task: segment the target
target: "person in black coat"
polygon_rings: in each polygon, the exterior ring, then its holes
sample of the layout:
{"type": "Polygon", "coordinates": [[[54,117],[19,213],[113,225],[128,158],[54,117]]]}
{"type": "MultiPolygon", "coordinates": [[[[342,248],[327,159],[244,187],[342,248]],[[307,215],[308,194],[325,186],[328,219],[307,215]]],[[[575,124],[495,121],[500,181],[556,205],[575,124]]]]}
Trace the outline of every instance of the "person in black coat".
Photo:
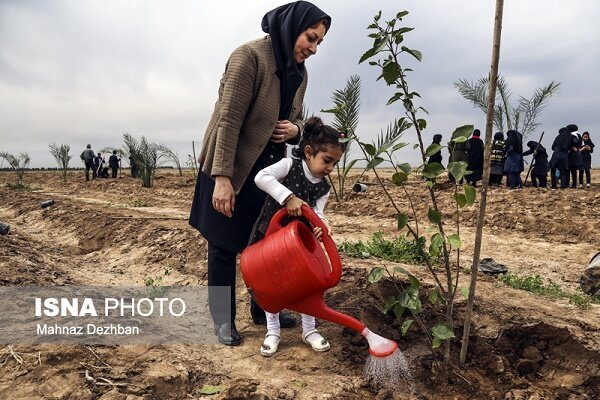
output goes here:
{"type": "Polygon", "coordinates": [[[590,138],[589,132],[585,131],[582,136],[582,140],[583,144],[580,150],[583,162],[583,169],[579,173],[579,181],[580,185],[583,185],[583,175],[585,172],[586,178],[586,186],[588,189],[591,185],[591,153],[593,153],[594,145],[590,138]]]}
{"type": "Polygon", "coordinates": [[[119,164],[121,159],[117,157],[117,151],[115,150],[114,149],[112,154],[109,158],[109,165],[111,169],[112,173],[112,178],[117,178],[117,172],[119,168],[119,164]]]}
{"type": "Polygon", "coordinates": [[[571,134],[566,127],[561,127],[558,132],[559,132],[552,145],[553,154],[550,161],[551,175],[551,189],[557,189],[557,177],[560,177],[561,190],[569,186],[569,166],[568,153],[572,143],[571,134]]]}
{"type": "MultiPolygon", "coordinates": [[[[430,156],[427,163],[429,164],[435,162],[442,164],[442,157],[441,148],[439,151],[435,153],[430,156]]],[[[436,144],[441,145],[442,135],[440,134],[434,134],[432,144],[436,144]]]]}
{"type": "Polygon", "coordinates": [[[94,171],[96,172],[96,176],[100,176],[103,167],[104,161],[104,160],[101,153],[97,153],[97,155],[94,159],[94,171]]]}
{"type": "Polygon", "coordinates": [[[534,187],[547,187],[547,175],[549,168],[548,155],[546,149],[542,145],[537,142],[533,141],[529,141],[527,144],[528,150],[522,154],[525,156],[533,154],[533,165],[531,173],[532,182],[534,187]]]}
{"type": "Polygon", "coordinates": [[[502,178],[504,174],[504,168],[506,155],[505,152],[505,145],[504,136],[502,132],[496,132],[494,135],[494,139],[492,145],[491,151],[490,166],[490,173],[489,186],[500,186],[502,182],[502,178]]]}
{"type": "Polygon", "coordinates": [[[507,183],[510,189],[521,188],[522,184],[520,174],[524,169],[522,150],[522,136],[517,130],[509,130],[507,133],[507,139],[505,144],[506,154],[506,159],[504,169],[507,176],[507,183]]]}
{"type": "Polygon", "coordinates": [[[475,129],[471,138],[468,140],[467,153],[468,170],[472,172],[465,177],[468,184],[476,186],[478,180],[482,180],[483,172],[484,150],[484,144],[480,137],[480,129],[475,129]]]}
{"type": "Polygon", "coordinates": [[[567,125],[567,129],[571,134],[571,145],[568,156],[569,163],[569,167],[571,179],[571,188],[577,188],[577,179],[578,171],[583,170],[583,161],[582,156],[580,150],[583,144],[581,135],[579,134],[577,125],[573,124],[567,125]]]}

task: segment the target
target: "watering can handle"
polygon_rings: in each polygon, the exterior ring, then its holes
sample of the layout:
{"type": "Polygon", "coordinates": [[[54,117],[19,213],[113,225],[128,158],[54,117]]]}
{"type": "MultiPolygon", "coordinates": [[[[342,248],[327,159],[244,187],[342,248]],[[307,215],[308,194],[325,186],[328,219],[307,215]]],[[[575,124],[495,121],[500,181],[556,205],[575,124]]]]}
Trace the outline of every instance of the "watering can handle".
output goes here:
{"type": "MultiPolygon", "coordinates": [[[[321,228],[323,232],[322,241],[330,261],[332,269],[331,273],[326,278],[327,282],[331,287],[338,283],[341,276],[341,260],[335,244],[326,227],[318,215],[307,205],[302,205],[302,216],[306,218],[313,226],[321,228]]],[[[287,210],[284,206],[273,216],[266,233],[265,236],[272,234],[282,228],[282,220],[288,215],[287,210]]]]}

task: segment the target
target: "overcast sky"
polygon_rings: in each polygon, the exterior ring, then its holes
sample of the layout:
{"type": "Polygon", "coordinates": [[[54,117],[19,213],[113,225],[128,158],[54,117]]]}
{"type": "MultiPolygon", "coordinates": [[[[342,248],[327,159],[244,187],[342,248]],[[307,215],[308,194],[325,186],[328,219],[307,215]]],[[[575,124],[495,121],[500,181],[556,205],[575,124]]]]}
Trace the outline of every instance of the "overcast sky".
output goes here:
{"type": "MultiPolygon", "coordinates": [[[[259,26],[265,12],[283,3],[269,0],[174,1],[142,0],[0,0],[0,151],[29,152],[34,167],[56,165],[47,148],[52,142],[70,144],[75,163],[87,142],[97,151],[108,146],[122,147],[122,134],[127,132],[173,148],[183,160],[191,153],[191,141],[200,144],[217,95],[219,80],[230,52],[242,43],[264,35],[259,26]]],[[[421,64],[407,58],[405,65],[414,68],[407,81],[422,96],[420,104],[429,111],[426,142],[436,133],[443,133],[445,142],[457,125],[472,124],[484,131],[485,115],[459,96],[452,83],[459,78],[475,80],[489,73],[495,0],[395,0],[375,1],[323,0],[315,3],[332,17],[332,27],[316,54],[306,62],[309,73],[309,84],[305,102],[312,113],[331,106],[331,92],[344,87],[348,77],[357,73],[362,79],[361,116],[357,133],[369,142],[395,118],[403,115],[402,105],[384,106],[391,93],[382,81],[376,82],[377,70],[366,63],[358,65],[358,58],[372,45],[366,29],[379,9],[388,19],[403,9],[410,11],[403,23],[416,29],[405,36],[405,44],[424,53],[421,64]]],[[[560,92],[550,100],[539,120],[541,124],[535,137],[545,130],[544,144],[549,145],[560,127],[574,122],[600,145],[600,76],[599,72],[600,4],[597,0],[550,1],[545,0],[505,1],[500,70],[512,89],[514,103],[520,95],[530,97],[535,89],[556,80],[561,83],[560,92]]],[[[416,153],[408,146],[400,156],[403,162],[417,162],[416,153]]],[[[600,151],[592,157],[594,166],[600,166],[600,151]]],[[[407,134],[407,141],[415,142],[413,134],[407,134]]],[[[331,115],[321,114],[328,123],[331,115]]]]}

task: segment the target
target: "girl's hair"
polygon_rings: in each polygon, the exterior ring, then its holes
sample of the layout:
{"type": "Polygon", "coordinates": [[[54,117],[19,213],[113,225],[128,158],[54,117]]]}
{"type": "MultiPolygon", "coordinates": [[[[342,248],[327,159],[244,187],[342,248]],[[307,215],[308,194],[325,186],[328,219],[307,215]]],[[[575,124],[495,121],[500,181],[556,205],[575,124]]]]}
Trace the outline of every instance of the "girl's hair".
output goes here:
{"type": "Polygon", "coordinates": [[[583,136],[584,135],[588,135],[588,137],[590,137],[589,132],[585,131],[582,135],[583,136]]]}
{"type": "Polygon", "coordinates": [[[494,134],[494,140],[500,140],[504,141],[504,136],[503,132],[499,131],[494,134]]]}
{"type": "Polygon", "coordinates": [[[299,145],[292,150],[292,155],[299,158],[304,159],[306,158],[304,149],[307,145],[311,147],[313,156],[315,155],[320,151],[325,150],[327,146],[336,146],[345,151],[346,147],[346,143],[339,142],[339,138],[345,138],[347,134],[338,132],[337,130],[330,126],[323,124],[323,121],[318,117],[310,117],[305,124],[303,133],[299,145]]]}

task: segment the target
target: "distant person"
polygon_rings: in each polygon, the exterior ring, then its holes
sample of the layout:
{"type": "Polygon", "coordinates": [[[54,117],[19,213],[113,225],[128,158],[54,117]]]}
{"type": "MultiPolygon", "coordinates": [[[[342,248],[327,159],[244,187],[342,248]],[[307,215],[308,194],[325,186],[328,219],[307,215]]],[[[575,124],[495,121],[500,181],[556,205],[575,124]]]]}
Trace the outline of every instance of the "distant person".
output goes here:
{"type": "Polygon", "coordinates": [[[96,176],[99,176],[103,166],[104,160],[101,153],[97,153],[97,155],[98,156],[94,157],[94,167],[96,174],[96,176]]]}
{"type": "MultiPolygon", "coordinates": [[[[443,159],[441,149],[440,150],[430,156],[428,160],[428,164],[436,162],[441,164],[443,159]]],[[[436,144],[441,145],[442,135],[440,134],[435,134],[433,137],[432,144],[436,144]]]]}
{"type": "MultiPolygon", "coordinates": [[[[278,162],[259,171],[254,179],[257,186],[269,195],[254,226],[249,243],[252,244],[263,239],[273,215],[285,206],[289,215],[298,217],[302,215],[301,207],[305,205],[310,206],[323,221],[329,231],[329,226],[323,212],[330,193],[330,186],[325,179],[332,171],[344,153],[345,144],[339,142],[340,134],[332,127],[325,125],[319,117],[310,117],[306,123],[299,146],[293,149],[292,154],[298,158],[284,158],[278,162]]],[[[279,313],[265,312],[267,323],[267,333],[259,352],[264,356],[271,356],[278,350],[281,329],[279,313]]],[[[329,350],[330,344],[317,330],[314,316],[302,314],[302,341],[308,344],[314,351],[321,352],[329,350]]],[[[314,228],[313,233],[319,239],[323,234],[320,228],[314,228]]],[[[280,279],[287,279],[284,275],[280,279]]]]}
{"type": "Polygon", "coordinates": [[[585,131],[582,136],[582,142],[583,144],[580,150],[583,162],[583,169],[579,173],[579,181],[580,185],[583,185],[583,175],[585,172],[586,180],[586,187],[589,188],[591,187],[591,153],[593,153],[594,145],[590,138],[589,132],[585,131]]]}
{"type": "MultiPolygon", "coordinates": [[[[578,131],[578,127],[574,124],[567,125],[567,129],[571,134],[571,146],[568,154],[569,170],[570,172],[571,188],[577,188],[577,181],[578,171],[583,170],[583,161],[580,149],[582,146],[582,138],[578,131]]],[[[583,183],[579,186],[583,189],[583,183]]]]}
{"type": "Polygon", "coordinates": [[[109,178],[109,171],[108,173],[109,167],[103,166],[101,166],[99,170],[98,177],[101,178],[109,178]]]}
{"type": "Polygon", "coordinates": [[[557,178],[560,178],[560,188],[563,189],[568,188],[569,184],[569,171],[568,154],[572,144],[571,134],[565,126],[559,129],[557,137],[554,140],[552,146],[553,154],[550,161],[551,175],[551,189],[557,189],[557,178]]]}
{"type": "Polygon", "coordinates": [[[468,169],[471,173],[465,176],[467,183],[476,186],[478,181],[482,180],[484,159],[484,143],[480,137],[480,129],[475,129],[471,137],[468,141],[467,151],[468,169]]]}
{"type": "Polygon", "coordinates": [[[505,154],[505,145],[504,136],[502,132],[495,132],[491,150],[490,172],[490,176],[489,181],[490,186],[500,186],[502,183],[502,178],[504,174],[504,168],[506,155],[505,154]]]}
{"type": "Polygon", "coordinates": [[[547,176],[549,168],[548,155],[546,149],[539,143],[534,141],[530,141],[526,145],[530,149],[523,153],[523,156],[533,155],[531,175],[532,183],[534,187],[538,187],[547,188],[547,176]]]}
{"type": "Polygon", "coordinates": [[[507,133],[507,139],[505,144],[506,154],[506,159],[504,169],[507,176],[507,183],[510,189],[516,189],[517,187],[522,188],[522,183],[520,177],[520,173],[524,170],[524,166],[522,152],[522,136],[517,130],[509,130],[507,133]]]}
{"type": "Polygon", "coordinates": [[[94,166],[94,162],[95,154],[91,148],[91,144],[87,144],[85,150],[81,154],[81,158],[85,165],[85,171],[86,181],[90,181],[89,174],[90,168],[92,171],[92,179],[96,179],[97,175],[97,171],[94,166]]]}
{"type": "MultiPolygon", "coordinates": [[[[449,159],[449,163],[454,162],[464,161],[464,162],[468,163],[467,153],[468,145],[468,141],[462,142],[454,142],[451,140],[448,144],[448,148],[450,155],[449,159]]],[[[454,177],[449,173],[449,178],[451,182],[455,182],[454,177]]],[[[464,179],[462,177],[459,183],[462,184],[464,179]]],[[[453,140],[455,137],[452,137],[453,140]]]]}
{"type": "Polygon", "coordinates": [[[130,169],[131,177],[134,178],[138,178],[139,176],[139,172],[137,164],[134,157],[132,156],[129,157],[130,169]]]}
{"type": "Polygon", "coordinates": [[[120,167],[120,163],[121,159],[117,157],[117,151],[113,150],[112,154],[109,158],[109,165],[111,169],[112,173],[112,178],[117,178],[117,174],[118,170],[120,167]]]}

